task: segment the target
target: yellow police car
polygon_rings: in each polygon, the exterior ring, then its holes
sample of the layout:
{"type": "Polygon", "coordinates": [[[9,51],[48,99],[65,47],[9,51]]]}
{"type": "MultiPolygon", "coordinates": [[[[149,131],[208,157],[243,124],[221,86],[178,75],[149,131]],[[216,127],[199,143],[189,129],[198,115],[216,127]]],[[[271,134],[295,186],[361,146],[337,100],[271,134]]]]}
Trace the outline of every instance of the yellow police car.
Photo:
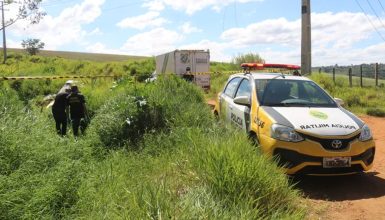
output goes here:
{"type": "Polygon", "coordinates": [[[313,81],[300,75],[297,70],[299,66],[278,64],[242,64],[250,69],[263,70],[255,74],[253,71],[231,75],[223,91],[219,94],[214,113],[243,130],[257,141],[263,152],[276,157],[279,165],[284,168],[287,174],[324,174],[329,175],[354,173],[368,170],[372,167],[375,153],[375,145],[370,128],[364,122],[341,106],[338,100],[334,99],[313,81]],[[276,68],[295,71],[294,75],[279,73],[269,73],[266,68],[276,68]]]}

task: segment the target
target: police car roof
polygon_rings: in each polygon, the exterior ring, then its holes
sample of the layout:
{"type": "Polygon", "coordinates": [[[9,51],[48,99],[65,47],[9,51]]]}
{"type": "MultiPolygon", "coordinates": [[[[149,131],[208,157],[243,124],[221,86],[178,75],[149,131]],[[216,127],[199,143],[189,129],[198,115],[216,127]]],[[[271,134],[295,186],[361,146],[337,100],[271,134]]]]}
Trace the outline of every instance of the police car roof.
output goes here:
{"type": "MultiPolygon", "coordinates": [[[[301,76],[295,76],[287,74],[277,73],[269,73],[259,72],[255,73],[251,72],[251,76],[255,79],[274,79],[272,78],[279,79],[297,80],[310,81],[311,81],[309,78],[301,76]],[[274,78],[281,75],[285,76],[283,77],[274,78]]],[[[236,74],[233,74],[231,78],[238,76],[245,76],[245,73],[240,73],[236,74]]]]}

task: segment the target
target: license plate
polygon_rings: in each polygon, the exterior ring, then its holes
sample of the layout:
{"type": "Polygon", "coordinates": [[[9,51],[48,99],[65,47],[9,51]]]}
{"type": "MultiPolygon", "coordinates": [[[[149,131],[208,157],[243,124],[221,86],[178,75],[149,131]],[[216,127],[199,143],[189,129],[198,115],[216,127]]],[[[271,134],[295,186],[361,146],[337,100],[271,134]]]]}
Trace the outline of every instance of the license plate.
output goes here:
{"type": "Polygon", "coordinates": [[[326,158],[323,158],[323,167],[326,168],[330,168],[347,167],[351,167],[351,157],[330,157],[326,158]]]}

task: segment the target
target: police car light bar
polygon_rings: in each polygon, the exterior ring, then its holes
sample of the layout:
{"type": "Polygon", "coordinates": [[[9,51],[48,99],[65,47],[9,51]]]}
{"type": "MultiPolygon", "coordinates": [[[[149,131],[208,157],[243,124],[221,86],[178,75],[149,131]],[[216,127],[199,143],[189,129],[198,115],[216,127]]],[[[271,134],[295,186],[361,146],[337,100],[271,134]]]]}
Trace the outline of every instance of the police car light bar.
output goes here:
{"type": "Polygon", "coordinates": [[[273,64],[255,63],[245,63],[241,64],[241,66],[243,69],[254,70],[261,70],[271,68],[281,69],[292,70],[299,70],[300,68],[301,67],[297,65],[283,64],[273,64]]]}

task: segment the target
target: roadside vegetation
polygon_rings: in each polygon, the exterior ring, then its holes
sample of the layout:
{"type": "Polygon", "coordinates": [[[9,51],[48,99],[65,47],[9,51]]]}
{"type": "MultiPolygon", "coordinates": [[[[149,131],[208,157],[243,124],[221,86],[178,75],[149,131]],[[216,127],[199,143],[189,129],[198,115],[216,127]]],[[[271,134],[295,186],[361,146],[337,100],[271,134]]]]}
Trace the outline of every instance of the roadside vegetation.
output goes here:
{"type": "Polygon", "coordinates": [[[244,134],[216,122],[205,100],[203,92],[193,85],[175,77],[161,78],[154,83],[148,84],[139,82],[139,76],[152,73],[153,60],[110,63],[77,62],[60,58],[32,57],[14,54],[2,68],[10,75],[41,75],[40,71],[50,67],[55,71],[46,75],[64,75],[77,68],[77,74],[95,74],[112,68],[111,73],[121,73],[124,77],[118,81],[108,80],[98,80],[94,82],[79,82],[80,90],[85,94],[92,117],[91,123],[85,135],[76,142],[69,131],[68,137],[62,138],[56,135],[52,115],[43,103],[43,96],[57,92],[65,81],[30,81],[0,82],[0,197],[0,219],[66,218],[91,219],[115,219],[119,218],[140,219],[192,219],[196,218],[211,219],[303,219],[305,210],[301,205],[299,193],[293,189],[288,179],[273,162],[260,153],[257,147],[252,145],[244,134]],[[30,59],[39,59],[36,63],[30,59]]]}
{"type": "Polygon", "coordinates": [[[362,88],[357,86],[353,87],[349,87],[349,83],[346,77],[342,76],[336,76],[336,82],[334,83],[330,74],[323,74],[313,73],[310,78],[315,81],[328,91],[330,95],[334,97],[340,98],[346,103],[342,106],[353,112],[359,114],[366,114],[379,117],[385,117],[385,90],[382,86],[378,87],[373,86],[369,87],[364,87],[362,88]]]}

